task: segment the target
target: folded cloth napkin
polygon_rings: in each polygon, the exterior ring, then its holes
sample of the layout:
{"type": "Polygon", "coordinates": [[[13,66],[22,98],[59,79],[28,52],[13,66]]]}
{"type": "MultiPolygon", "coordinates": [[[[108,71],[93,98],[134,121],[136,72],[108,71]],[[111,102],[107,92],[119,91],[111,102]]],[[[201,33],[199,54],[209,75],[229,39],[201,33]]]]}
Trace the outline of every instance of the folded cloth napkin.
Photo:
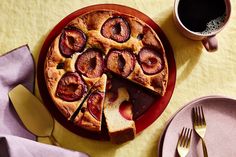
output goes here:
{"type": "Polygon", "coordinates": [[[0,157],[16,157],[20,156],[27,157],[43,157],[58,156],[62,157],[64,156],[75,157],[73,156],[82,157],[88,157],[88,155],[83,153],[73,151],[49,145],[39,143],[34,141],[36,137],[25,129],[8,97],[8,92],[18,84],[22,84],[32,92],[34,88],[34,79],[35,71],[34,61],[28,46],[25,45],[11,51],[0,57],[0,157]]]}
{"type": "Polygon", "coordinates": [[[74,151],[68,150],[58,147],[45,144],[41,144],[37,142],[23,138],[9,135],[0,135],[0,157],[21,157],[19,156],[26,157],[88,157],[86,154],[74,151]]]}
{"type": "Polygon", "coordinates": [[[22,84],[32,92],[33,92],[34,84],[34,77],[35,73],[34,68],[34,61],[32,56],[27,45],[18,48],[11,51],[0,57],[0,134],[7,134],[14,135],[30,139],[35,140],[35,136],[28,132],[23,126],[20,120],[15,111],[13,106],[10,101],[8,96],[8,92],[18,84],[22,84]]]}

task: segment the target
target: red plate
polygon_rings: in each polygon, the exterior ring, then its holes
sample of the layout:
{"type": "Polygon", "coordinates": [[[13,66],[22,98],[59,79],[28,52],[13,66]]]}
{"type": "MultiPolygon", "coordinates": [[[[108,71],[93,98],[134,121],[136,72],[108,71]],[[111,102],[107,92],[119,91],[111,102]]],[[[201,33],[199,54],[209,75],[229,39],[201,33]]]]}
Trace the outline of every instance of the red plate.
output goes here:
{"type": "Polygon", "coordinates": [[[129,14],[137,17],[146,23],[153,28],[153,30],[157,33],[163,44],[166,52],[168,62],[169,72],[169,79],[167,89],[165,95],[162,97],[157,97],[153,104],[149,106],[135,119],[136,128],[136,132],[139,133],[153,123],[161,114],[164,110],[168,104],[173,92],[175,84],[176,78],[176,68],[174,56],[172,48],[167,38],[159,26],[150,18],[146,15],[135,9],[125,6],[114,4],[100,4],[86,7],[78,10],[69,15],[62,20],[55,26],[46,39],[42,47],[39,57],[37,70],[38,72],[37,77],[39,90],[45,106],[47,107],[50,112],[56,119],[60,123],[71,131],[81,136],[93,139],[104,140],[108,139],[107,131],[103,129],[102,134],[98,134],[84,130],[80,128],[76,127],[62,116],[56,107],[53,102],[48,92],[44,78],[44,62],[46,58],[47,52],[49,47],[53,41],[59,34],[64,27],[72,20],[76,17],[91,11],[105,9],[117,11],[125,14],[129,14]]]}

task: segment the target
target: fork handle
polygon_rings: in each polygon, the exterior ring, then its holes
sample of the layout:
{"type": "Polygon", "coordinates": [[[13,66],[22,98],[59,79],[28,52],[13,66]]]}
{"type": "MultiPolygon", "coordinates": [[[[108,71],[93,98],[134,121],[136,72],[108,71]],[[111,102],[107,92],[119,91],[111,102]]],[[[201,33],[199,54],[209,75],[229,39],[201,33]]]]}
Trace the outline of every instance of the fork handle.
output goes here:
{"type": "Polygon", "coordinates": [[[204,157],[208,157],[208,154],[205,142],[203,139],[204,138],[201,138],[202,142],[202,146],[204,155],[204,157]]]}

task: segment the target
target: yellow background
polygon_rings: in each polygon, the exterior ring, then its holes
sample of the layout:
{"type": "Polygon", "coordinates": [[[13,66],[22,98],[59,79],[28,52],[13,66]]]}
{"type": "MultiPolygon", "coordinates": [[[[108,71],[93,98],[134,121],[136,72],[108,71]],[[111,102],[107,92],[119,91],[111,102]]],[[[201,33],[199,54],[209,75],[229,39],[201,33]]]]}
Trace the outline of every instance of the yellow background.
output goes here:
{"type": "MultiPolygon", "coordinates": [[[[232,12],[231,18],[225,29],[217,35],[219,46],[218,52],[208,54],[199,41],[193,41],[185,38],[177,31],[172,19],[172,13],[174,0],[109,0],[34,0],[0,0],[0,55],[8,51],[27,43],[32,51],[36,64],[40,49],[45,39],[54,26],[63,18],[76,10],[89,5],[103,3],[114,3],[126,5],[137,9],[149,16],[162,28],[169,40],[173,48],[177,67],[177,80],[175,89],[171,100],[168,106],[161,116],[149,127],[133,140],[122,145],[114,145],[108,142],[103,142],[86,139],[72,134],[56,123],[55,135],[58,140],[64,147],[85,152],[92,156],[97,157],[153,157],[157,156],[157,148],[160,135],[168,119],[182,106],[193,99],[203,96],[210,95],[222,95],[236,98],[236,11],[236,0],[231,0],[232,12]]],[[[39,98],[38,91],[36,87],[36,93],[39,98]]]]}

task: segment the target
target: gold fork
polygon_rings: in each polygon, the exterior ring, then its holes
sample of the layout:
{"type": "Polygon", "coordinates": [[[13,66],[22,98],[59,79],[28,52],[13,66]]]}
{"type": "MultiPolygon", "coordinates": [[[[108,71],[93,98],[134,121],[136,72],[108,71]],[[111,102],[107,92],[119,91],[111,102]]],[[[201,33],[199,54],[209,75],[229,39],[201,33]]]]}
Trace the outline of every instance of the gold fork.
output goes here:
{"type": "Polygon", "coordinates": [[[186,157],[190,149],[190,144],[192,133],[192,129],[187,128],[183,128],[178,140],[177,149],[178,153],[180,157],[186,157]]]}
{"type": "Polygon", "coordinates": [[[202,143],[203,153],[204,153],[204,157],[208,157],[208,155],[206,145],[204,139],[205,134],[206,130],[206,123],[204,114],[202,106],[193,108],[193,124],[195,132],[198,134],[201,139],[202,143]]]}

